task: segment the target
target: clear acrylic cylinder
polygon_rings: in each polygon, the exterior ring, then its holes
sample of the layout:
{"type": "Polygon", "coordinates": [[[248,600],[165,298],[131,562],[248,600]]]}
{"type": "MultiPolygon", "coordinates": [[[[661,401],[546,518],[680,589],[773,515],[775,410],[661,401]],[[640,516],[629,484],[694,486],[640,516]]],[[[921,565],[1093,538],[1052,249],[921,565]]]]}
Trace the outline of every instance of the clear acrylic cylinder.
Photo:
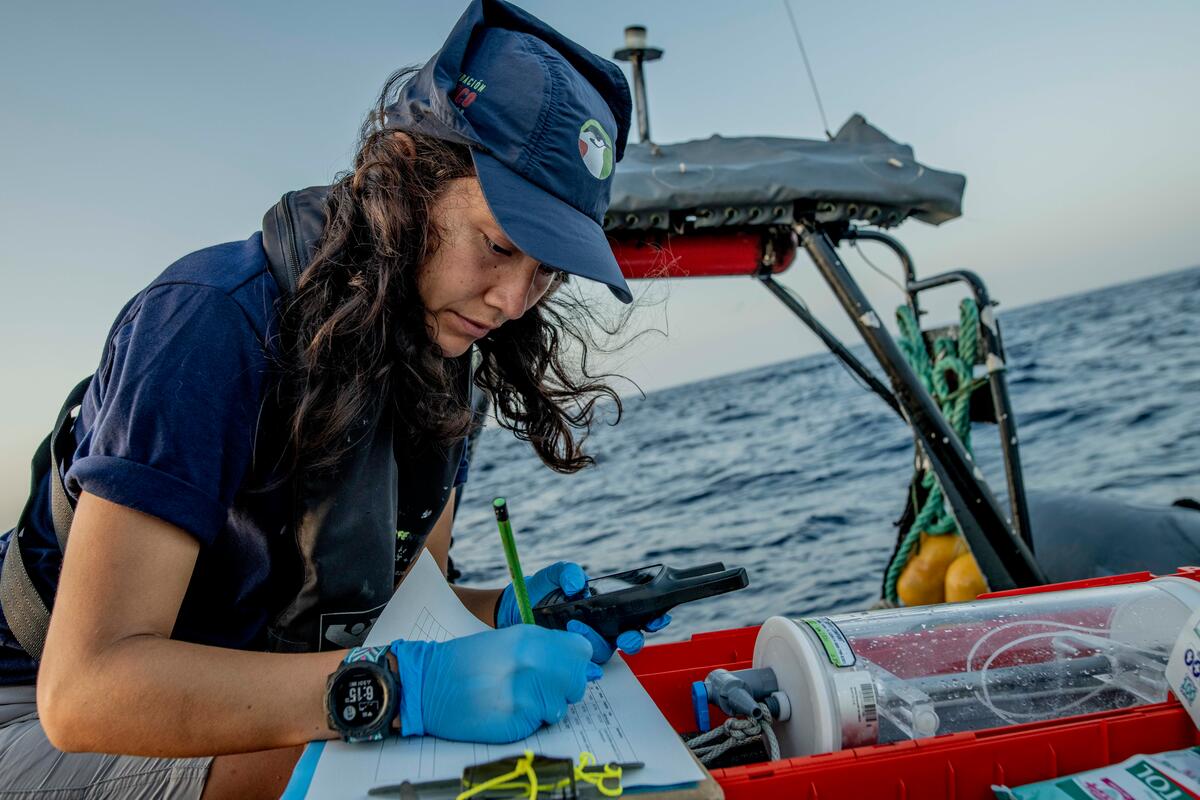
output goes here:
{"type": "Polygon", "coordinates": [[[961,603],[872,611],[798,620],[774,617],[765,622],[755,643],[754,667],[772,667],[793,708],[789,721],[775,723],[783,757],[1037,721],[1164,701],[1168,695],[1164,668],[1175,641],[1194,610],[1200,607],[1200,583],[1175,576],[1140,583],[1024,594],[961,603]]]}

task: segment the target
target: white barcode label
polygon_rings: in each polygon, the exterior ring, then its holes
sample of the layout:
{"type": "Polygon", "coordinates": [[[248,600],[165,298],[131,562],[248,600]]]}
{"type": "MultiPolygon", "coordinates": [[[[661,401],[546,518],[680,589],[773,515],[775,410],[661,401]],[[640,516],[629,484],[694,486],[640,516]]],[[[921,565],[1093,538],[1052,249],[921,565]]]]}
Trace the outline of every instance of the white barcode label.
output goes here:
{"type": "Polygon", "coordinates": [[[863,701],[863,717],[866,722],[873,723],[877,721],[877,703],[875,687],[872,683],[864,683],[860,688],[862,693],[863,701]]]}
{"type": "Polygon", "coordinates": [[[869,672],[862,670],[842,670],[833,674],[833,682],[836,694],[842,732],[842,747],[847,748],[873,744],[877,741],[878,725],[877,693],[869,672]]]}

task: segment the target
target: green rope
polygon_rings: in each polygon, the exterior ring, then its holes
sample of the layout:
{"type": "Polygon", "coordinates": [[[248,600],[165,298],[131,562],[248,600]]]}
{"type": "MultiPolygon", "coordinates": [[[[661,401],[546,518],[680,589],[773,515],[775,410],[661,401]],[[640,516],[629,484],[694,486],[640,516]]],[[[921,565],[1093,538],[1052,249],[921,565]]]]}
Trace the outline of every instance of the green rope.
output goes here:
{"type": "MultiPolygon", "coordinates": [[[[974,300],[967,298],[960,303],[959,332],[957,342],[947,337],[940,337],[933,342],[934,355],[931,359],[913,309],[906,305],[897,309],[897,320],[901,336],[897,344],[924,387],[931,395],[966,449],[970,452],[970,399],[974,390],[985,383],[986,379],[974,379],[973,369],[977,359],[979,324],[978,308],[974,300]],[[949,378],[952,374],[955,388],[951,391],[949,378]]],[[[887,600],[898,604],[897,582],[923,531],[931,535],[941,535],[959,532],[957,525],[945,506],[944,497],[936,476],[932,470],[926,470],[921,477],[921,486],[928,490],[925,501],[896,551],[886,571],[884,593],[887,600]]]]}

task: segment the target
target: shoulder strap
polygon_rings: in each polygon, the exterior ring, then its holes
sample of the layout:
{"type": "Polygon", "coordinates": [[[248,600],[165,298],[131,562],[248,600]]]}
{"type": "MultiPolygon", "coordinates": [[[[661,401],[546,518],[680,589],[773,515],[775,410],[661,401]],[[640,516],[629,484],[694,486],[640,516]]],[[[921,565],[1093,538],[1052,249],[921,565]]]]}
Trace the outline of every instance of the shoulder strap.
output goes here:
{"type": "Polygon", "coordinates": [[[90,375],[77,384],[68,397],[60,411],[49,440],[51,507],[53,523],[60,550],[64,552],[73,518],[74,509],[65,486],[63,472],[60,468],[65,458],[73,455],[75,448],[73,433],[74,423],[92,379],[90,375]]]}
{"type": "Polygon", "coordinates": [[[44,439],[36,452],[32,463],[30,496],[23,511],[17,528],[11,535],[0,576],[0,605],[10,629],[24,650],[36,661],[40,660],[50,616],[50,605],[37,589],[30,576],[30,567],[21,546],[21,538],[27,528],[41,481],[50,480],[52,518],[59,547],[64,551],[73,517],[73,509],[59,468],[64,454],[71,452],[73,424],[92,378],[90,374],[72,390],[59,413],[52,433],[44,439]]]}
{"type": "Polygon", "coordinates": [[[20,543],[24,530],[19,528],[12,532],[0,574],[0,602],[9,628],[25,652],[35,661],[40,661],[50,617],[48,605],[38,592],[29,575],[20,543]]]}
{"type": "Polygon", "coordinates": [[[294,292],[304,269],[308,266],[317,243],[324,231],[327,219],[326,203],[330,190],[329,186],[317,186],[286,193],[264,216],[262,224],[263,244],[270,271],[279,288],[282,297],[294,292]]]}

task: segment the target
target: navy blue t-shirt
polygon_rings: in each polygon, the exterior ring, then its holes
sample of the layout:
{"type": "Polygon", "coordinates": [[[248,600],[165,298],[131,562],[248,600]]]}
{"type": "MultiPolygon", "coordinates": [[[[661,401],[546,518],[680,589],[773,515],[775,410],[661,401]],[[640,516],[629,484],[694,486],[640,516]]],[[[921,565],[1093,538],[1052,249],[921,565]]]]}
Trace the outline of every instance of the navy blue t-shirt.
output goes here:
{"type": "MultiPolygon", "coordinates": [[[[64,464],[67,490],[75,499],[83,491],[160,518],[190,533],[200,544],[200,553],[172,635],[176,638],[220,647],[257,648],[274,605],[270,549],[278,547],[290,522],[290,481],[264,492],[277,458],[285,412],[272,406],[275,373],[271,353],[280,291],[268,270],[260,233],[246,240],[209,247],[180,259],[126,305],[113,326],[75,426],[76,450],[70,464],[64,464]]],[[[39,588],[56,586],[61,564],[50,511],[48,480],[39,489],[29,527],[21,541],[39,588]]],[[[0,685],[32,682],[36,671],[33,661],[21,651],[0,612],[0,685]]],[[[0,538],[2,561],[11,532],[0,538]]],[[[465,462],[459,469],[456,486],[465,480],[465,462]]]]}

